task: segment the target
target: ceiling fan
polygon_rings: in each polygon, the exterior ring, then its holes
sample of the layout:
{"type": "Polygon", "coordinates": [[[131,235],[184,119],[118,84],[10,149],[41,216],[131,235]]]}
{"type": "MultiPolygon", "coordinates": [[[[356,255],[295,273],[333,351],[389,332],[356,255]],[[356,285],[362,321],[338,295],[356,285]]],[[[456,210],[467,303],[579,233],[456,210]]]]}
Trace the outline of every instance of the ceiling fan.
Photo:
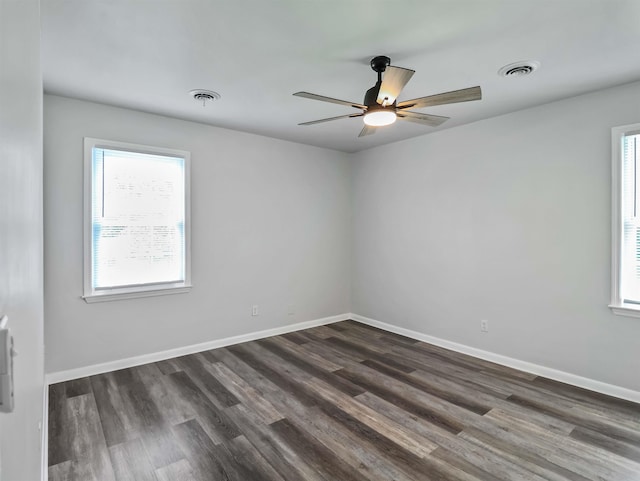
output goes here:
{"type": "Polygon", "coordinates": [[[450,118],[411,111],[410,109],[477,100],[481,100],[481,88],[478,86],[439,94],[398,102],[397,97],[416,71],[399,67],[390,66],[390,58],[385,56],[375,56],[370,63],[371,67],[377,74],[378,79],[375,85],[365,93],[363,104],[350,102],[306,92],[297,92],[292,95],[306,98],[348,106],[361,110],[361,112],[301,123],[297,125],[311,125],[345,118],[362,117],[365,125],[358,137],[374,134],[378,127],[389,125],[399,119],[436,127],[450,118]]]}

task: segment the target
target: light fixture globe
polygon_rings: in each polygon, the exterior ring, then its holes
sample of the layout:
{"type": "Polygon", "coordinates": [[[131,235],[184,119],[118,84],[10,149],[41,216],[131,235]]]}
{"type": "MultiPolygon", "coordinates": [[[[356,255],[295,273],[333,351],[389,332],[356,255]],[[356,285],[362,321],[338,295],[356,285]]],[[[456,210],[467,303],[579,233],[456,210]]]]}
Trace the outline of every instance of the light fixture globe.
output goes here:
{"type": "Polygon", "coordinates": [[[372,110],[368,111],[364,116],[364,123],[369,126],[377,127],[389,125],[395,122],[397,117],[395,111],[391,109],[379,108],[372,110]]]}

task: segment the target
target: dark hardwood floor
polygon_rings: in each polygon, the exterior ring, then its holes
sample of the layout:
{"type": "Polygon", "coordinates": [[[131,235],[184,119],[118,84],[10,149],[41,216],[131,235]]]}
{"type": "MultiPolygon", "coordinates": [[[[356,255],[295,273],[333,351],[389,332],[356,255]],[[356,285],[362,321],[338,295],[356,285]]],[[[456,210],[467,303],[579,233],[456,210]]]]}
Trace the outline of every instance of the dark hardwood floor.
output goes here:
{"type": "Polygon", "coordinates": [[[559,480],[591,480],[640,481],[640,405],[587,391],[416,341],[349,321],[53,385],[49,392],[49,480],[206,481],[212,480],[273,481],[559,480]]]}

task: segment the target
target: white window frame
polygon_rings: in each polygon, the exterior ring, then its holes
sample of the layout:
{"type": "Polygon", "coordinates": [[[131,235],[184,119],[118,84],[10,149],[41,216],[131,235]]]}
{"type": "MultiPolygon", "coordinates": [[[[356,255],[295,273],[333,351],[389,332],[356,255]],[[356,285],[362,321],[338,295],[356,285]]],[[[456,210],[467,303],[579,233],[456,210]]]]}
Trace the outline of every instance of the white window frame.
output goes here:
{"type": "Polygon", "coordinates": [[[621,282],[623,250],[623,237],[624,221],[622,217],[623,169],[623,138],[631,134],[640,133],[640,123],[636,123],[612,128],[612,250],[611,273],[611,298],[610,309],[617,315],[640,318],[640,305],[625,303],[621,291],[621,282]]]}
{"type": "Polygon", "coordinates": [[[190,227],[191,223],[190,206],[190,152],[144,145],[100,139],[85,137],[84,142],[84,290],[83,299],[88,303],[173,294],[188,292],[191,288],[191,244],[190,227]],[[185,189],[185,223],[184,230],[185,252],[185,278],[183,282],[155,284],[148,284],[108,289],[94,290],[92,282],[92,177],[92,156],[94,148],[101,148],[167,156],[179,157],[184,159],[185,189]]]}

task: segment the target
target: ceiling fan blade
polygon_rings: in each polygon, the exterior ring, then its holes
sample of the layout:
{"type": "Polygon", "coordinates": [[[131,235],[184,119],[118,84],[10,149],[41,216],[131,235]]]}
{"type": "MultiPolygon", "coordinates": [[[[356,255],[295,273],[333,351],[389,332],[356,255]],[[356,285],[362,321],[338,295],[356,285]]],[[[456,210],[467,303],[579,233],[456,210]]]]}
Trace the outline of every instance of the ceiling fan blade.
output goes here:
{"type": "Polygon", "coordinates": [[[365,110],[366,108],[364,105],[324,96],[319,95],[307,92],[297,92],[292,95],[296,96],[316,100],[338,104],[352,107],[365,110]]]}
{"type": "Polygon", "coordinates": [[[357,137],[361,137],[374,134],[376,132],[377,128],[377,127],[370,126],[365,124],[363,128],[357,137]]]}
{"type": "Polygon", "coordinates": [[[404,87],[416,71],[398,67],[390,66],[386,68],[378,95],[377,99],[377,103],[381,105],[389,105],[393,104],[404,87]]]}
{"type": "Polygon", "coordinates": [[[397,117],[401,119],[421,124],[435,127],[440,125],[450,118],[449,117],[439,116],[420,113],[416,112],[406,111],[397,111],[397,117]]]}
{"type": "Polygon", "coordinates": [[[364,113],[355,113],[357,114],[352,114],[339,116],[328,118],[312,121],[301,123],[297,125],[312,125],[325,122],[341,119],[346,118],[356,117],[360,117],[364,115],[364,113]]]}
{"type": "Polygon", "coordinates": [[[415,99],[404,101],[397,104],[398,109],[427,107],[432,106],[462,102],[478,100],[482,98],[481,88],[478,86],[469,88],[443,93],[415,99]]]}

